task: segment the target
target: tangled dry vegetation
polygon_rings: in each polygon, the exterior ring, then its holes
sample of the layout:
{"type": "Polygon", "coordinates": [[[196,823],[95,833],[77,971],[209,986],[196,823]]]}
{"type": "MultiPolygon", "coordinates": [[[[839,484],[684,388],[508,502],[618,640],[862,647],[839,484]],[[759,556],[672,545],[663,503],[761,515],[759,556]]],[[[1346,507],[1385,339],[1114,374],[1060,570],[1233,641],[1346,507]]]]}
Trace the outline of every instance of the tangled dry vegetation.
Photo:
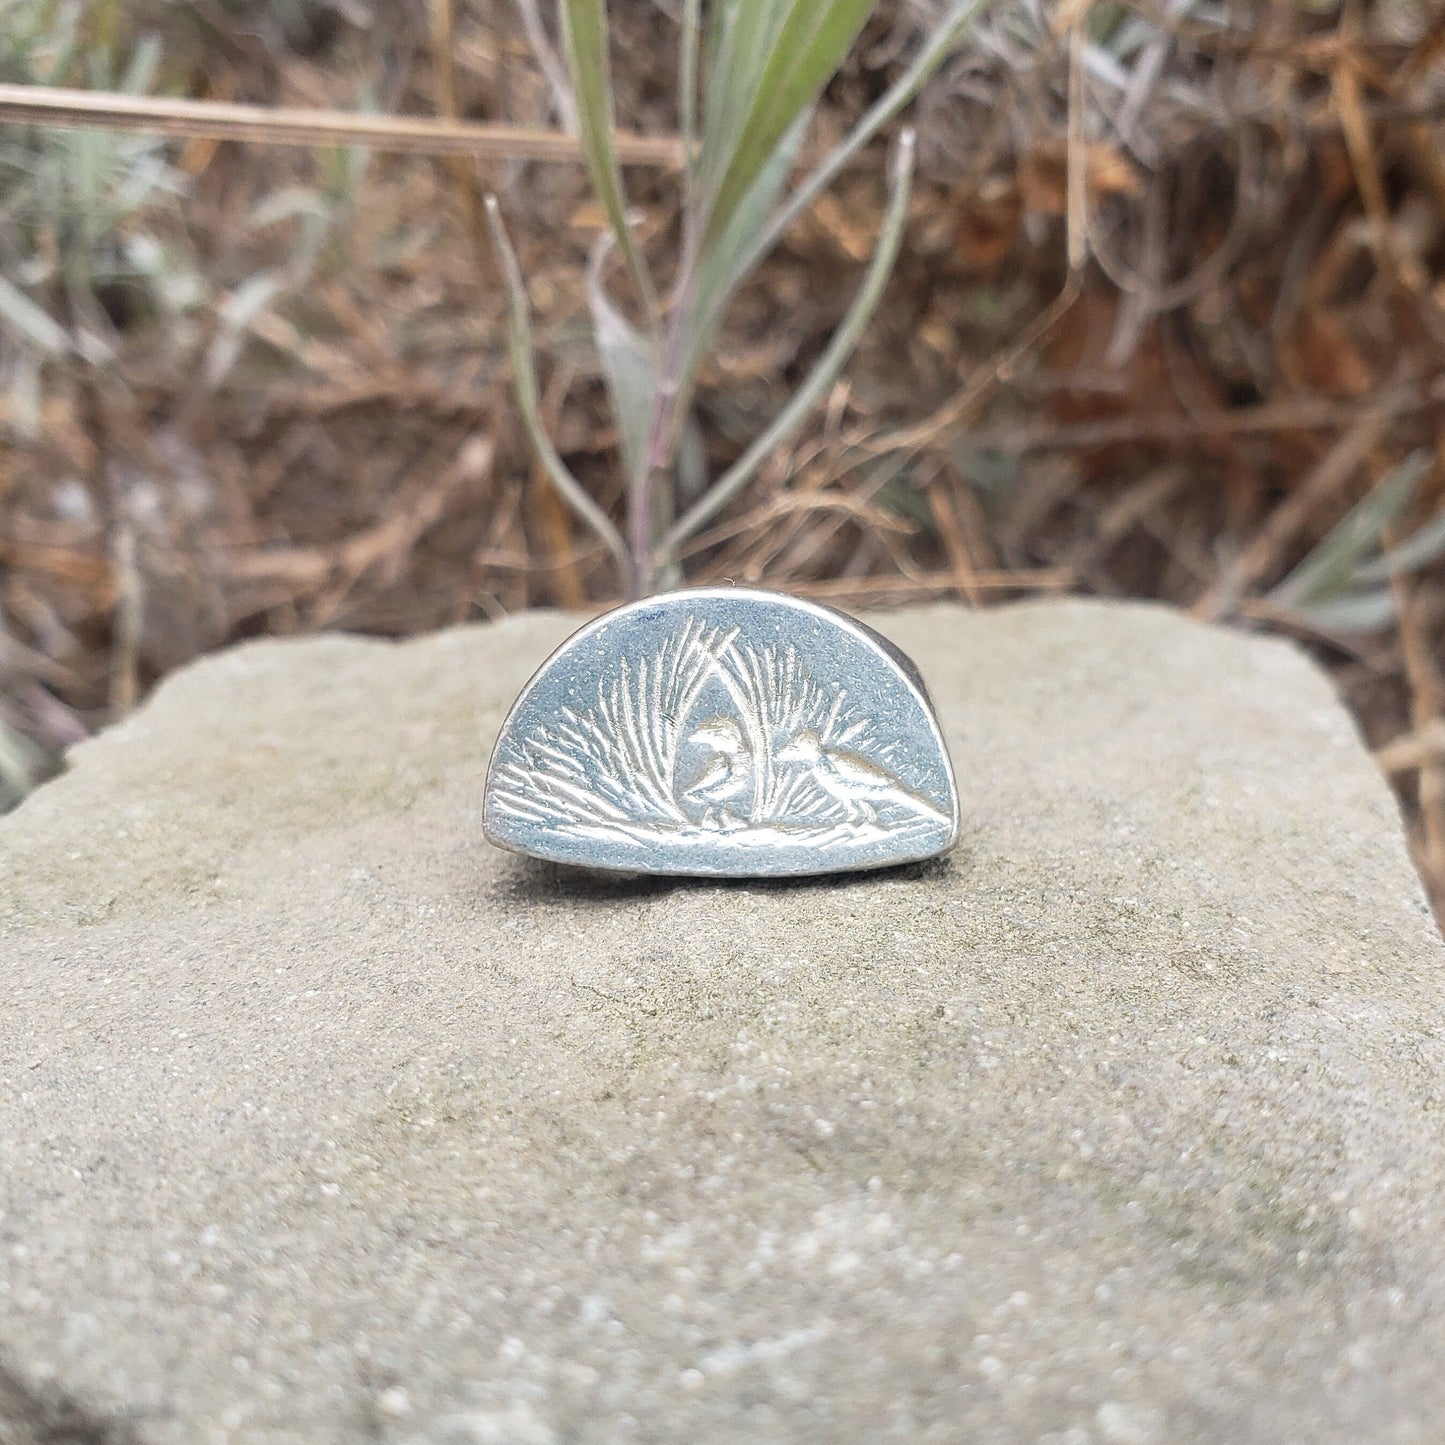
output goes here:
{"type": "MultiPolygon", "coordinates": [[[[1161,599],[1203,616],[1299,637],[1331,668],[1401,793],[1437,903],[1445,898],[1445,175],[1445,15],[1428,0],[999,0],[916,105],[920,168],[903,252],[884,303],[826,408],[687,553],[688,578],[758,580],[857,607],[953,596],[976,606],[1047,591],[1161,599]]],[[[238,637],[340,626],[397,635],[537,605],[590,606],[616,595],[608,556],[569,514],[528,452],[508,396],[503,297],[479,224],[480,186],[498,190],[514,229],[536,316],[545,416],[567,462],[615,514],[623,486],[585,323],[584,257],[602,222],[578,166],[431,159],[10,129],[0,151],[0,552],[0,769],[12,794],[62,750],[194,654],[238,637]]],[[[433,7],[357,0],[209,0],[188,7],[80,5],[77,38],[90,73],[44,71],[53,55],[0,56],[0,79],[66,81],[253,102],[558,122],[553,90],[534,56],[534,6],[460,3],[441,56],[433,7]]],[[[764,426],[838,320],[878,224],[885,184],[878,146],[805,215],[739,298],[698,396],[709,465],[715,474],[764,426]]],[[[942,10],[941,0],[887,0],[828,92],[808,147],[819,154],[879,93],[942,10]]],[[[673,22],[665,0],[614,3],[619,117],[644,132],[674,131],[673,22]]],[[[642,237],[666,255],[678,196],[666,172],[629,172],[642,237]]]]}

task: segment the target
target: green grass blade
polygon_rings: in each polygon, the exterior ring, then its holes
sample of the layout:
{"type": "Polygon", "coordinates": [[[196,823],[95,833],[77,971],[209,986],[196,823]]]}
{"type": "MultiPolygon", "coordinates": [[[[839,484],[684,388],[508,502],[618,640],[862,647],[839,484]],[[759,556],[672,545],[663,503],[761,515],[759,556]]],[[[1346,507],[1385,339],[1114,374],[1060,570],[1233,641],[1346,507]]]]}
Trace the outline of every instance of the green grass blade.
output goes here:
{"type": "Polygon", "coordinates": [[[51,355],[66,354],[71,348],[70,337],[62,326],[39,306],[0,274],[0,330],[8,327],[51,355]]]}
{"type": "Polygon", "coordinates": [[[602,365],[626,470],[629,476],[636,472],[657,398],[658,370],[655,350],[645,337],[628,321],[605,292],[604,267],[611,248],[609,236],[593,248],[587,272],[587,291],[595,339],[602,365]]]}
{"type": "Polygon", "coordinates": [[[1393,576],[1418,570],[1433,563],[1445,555],[1445,514],[1441,514],[1420,526],[1408,537],[1390,549],[1377,561],[1362,566],[1356,574],[1356,582],[1371,583],[1384,581],[1393,576]]]}
{"type": "Polygon", "coordinates": [[[486,217],[510,301],[508,342],[514,390],[527,434],[537,456],[561,496],[602,541],[617,563],[625,594],[633,596],[635,570],[625,542],[619,530],[563,462],[541,421],[528,301],[518,261],[506,233],[495,195],[485,198],[486,217]]]}
{"type": "Polygon", "coordinates": [[[889,201],[881,229],[863,281],[853,303],[811,373],[775,419],[725,474],[670,529],[659,548],[657,564],[660,568],[675,562],[679,547],[749,483],[766,458],[798,429],[838,376],[876,308],[893,267],[905,227],[913,170],[915,139],[912,130],[903,131],[891,169],[889,201]]]}
{"type": "Polygon", "coordinates": [[[147,93],[153,85],[162,57],[162,44],[159,36],[152,32],[140,37],[134,48],[129,64],[118,82],[118,89],[127,94],[138,95],[147,93]]]}
{"type": "Polygon", "coordinates": [[[1327,601],[1350,589],[1369,560],[1369,554],[1380,547],[1384,530],[1402,514],[1429,465],[1428,453],[1412,454],[1355,507],[1270,594],[1268,600],[1275,606],[1295,610],[1327,601]]]}
{"type": "Polygon", "coordinates": [[[742,71],[744,86],[756,75],[752,89],[752,102],[726,158],[726,164],[708,203],[707,236],[710,240],[726,228],[732,214],[785,134],[813,103],[836,70],[876,4],[876,0],[795,0],[771,39],[759,69],[742,71]]]}
{"type": "Polygon", "coordinates": [[[701,172],[704,187],[708,194],[715,192],[737,144],[746,117],[755,102],[767,54],[794,0],[718,0],[711,11],[708,29],[708,62],[701,172]]]}
{"type": "Polygon", "coordinates": [[[0,719],[0,812],[4,812],[15,806],[31,791],[58,770],[60,760],[47,753],[25,736],[0,719]]]}
{"type": "Polygon", "coordinates": [[[720,325],[727,303],[749,271],[745,258],[757,233],[765,228],[794,164],[809,118],[805,113],[781,141],[737,207],[727,226],[700,255],[688,331],[686,360],[681,370],[682,386],[689,386],[720,325]]]}
{"type": "Polygon", "coordinates": [[[650,318],[657,314],[657,296],[647,266],[627,220],[627,204],[620,169],[612,143],[614,116],[605,0],[561,0],[562,46],[576,101],[580,141],[592,185],[602,205],[650,318]]]}
{"type": "Polygon", "coordinates": [[[786,230],[876,134],[908,105],[957,46],[971,25],[994,0],[958,0],[908,67],[883,96],[866,112],[849,135],[805,178],[774,217],[756,231],[735,264],[738,277],[746,276],[779,241],[786,230]]]}
{"type": "Polygon", "coordinates": [[[1367,591],[1343,593],[1315,603],[1283,609],[1290,615],[1321,634],[1338,635],[1378,632],[1392,625],[1396,614],[1395,599],[1389,589],[1375,589],[1367,591]]]}

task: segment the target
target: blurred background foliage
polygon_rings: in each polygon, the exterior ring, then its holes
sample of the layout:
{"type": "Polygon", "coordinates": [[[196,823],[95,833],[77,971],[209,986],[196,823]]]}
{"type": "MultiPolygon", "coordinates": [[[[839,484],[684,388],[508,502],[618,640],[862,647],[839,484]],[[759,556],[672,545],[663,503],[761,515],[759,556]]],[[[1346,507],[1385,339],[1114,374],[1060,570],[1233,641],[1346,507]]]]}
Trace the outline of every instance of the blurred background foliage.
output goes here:
{"type": "MultiPolygon", "coordinates": [[[[1047,592],[1159,599],[1203,617],[1295,636],[1332,670],[1398,789],[1437,902],[1445,893],[1445,17],[1432,0],[997,0],[950,50],[906,117],[918,132],[912,190],[893,276],[850,361],[803,422],[678,550],[685,579],[763,581],[857,608],[954,597],[976,607],[1047,592]]],[[[481,222],[481,191],[498,194],[526,286],[537,375],[536,414],[568,471],[620,529],[627,526],[628,441],[607,402],[617,383],[594,346],[599,244],[611,221],[581,165],[446,160],[0,125],[0,806],[16,800],[82,738],[196,653],[239,638],[336,626],[398,635],[536,605],[595,606],[618,596],[616,558],[573,514],[531,446],[508,385],[508,296],[481,222]]],[[[552,128],[576,118],[554,5],[537,0],[197,0],[0,0],[0,81],[359,111],[445,113],[552,128]]],[[[885,215],[895,120],[790,225],[778,246],[742,281],[696,376],[676,486],[726,475],[815,369],[858,289],[885,215]]],[[[879,0],[796,144],[797,176],[824,161],[953,13],[950,0],[879,0]]],[[[613,113],[629,130],[678,134],[680,0],[611,0],[613,113]]],[[[665,170],[627,169],[632,235],[666,287],[682,234],[683,186],[665,170]]],[[[645,320],[615,253],[609,304],[636,325],[645,320]]]]}

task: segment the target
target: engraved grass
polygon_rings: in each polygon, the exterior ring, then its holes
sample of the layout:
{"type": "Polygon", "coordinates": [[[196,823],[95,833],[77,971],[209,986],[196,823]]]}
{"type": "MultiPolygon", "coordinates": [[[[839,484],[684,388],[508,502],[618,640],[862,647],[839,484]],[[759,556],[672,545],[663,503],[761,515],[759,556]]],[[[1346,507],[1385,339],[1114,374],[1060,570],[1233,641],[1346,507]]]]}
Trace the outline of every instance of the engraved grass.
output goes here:
{"type": "Polygon", "coordinates": [[[690,615],[652,651],[618,659],[587,680],[587,696],[560,706],[552,718],[515,739],[496,771],[493,804],[505,817],[581,838],[623,840],[641,845],[705,838],[714,845],[747,848],[784,842],[839,849],[888,837],[914,837],[950,822],[947,814],[897,775],[891,743],[882,742],[841,685],[822,687],[790,643],[754,645],[734,626],[709,625],[690,615]]]}

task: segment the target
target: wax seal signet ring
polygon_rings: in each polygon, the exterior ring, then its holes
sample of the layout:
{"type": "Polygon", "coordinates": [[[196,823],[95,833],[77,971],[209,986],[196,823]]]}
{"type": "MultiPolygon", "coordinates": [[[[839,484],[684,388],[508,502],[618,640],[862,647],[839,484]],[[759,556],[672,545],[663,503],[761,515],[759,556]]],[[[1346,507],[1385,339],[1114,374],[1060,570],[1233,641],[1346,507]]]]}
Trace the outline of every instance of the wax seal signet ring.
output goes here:
{"type": "Polygon", "coordinates": [[[620,607],[589,623],[565,642],[524,688],[502,727],[490,762],[483,825],[492,843],[537,858],[588,867],[648,873],[734,877],[807,875],[887,866],[932,857],[954,846],[960,828],[957,791],[946,747],[924,685],[911,661],[876,632],[833,609],[770,591],[716,586],[670,592],[620,607]]]}

